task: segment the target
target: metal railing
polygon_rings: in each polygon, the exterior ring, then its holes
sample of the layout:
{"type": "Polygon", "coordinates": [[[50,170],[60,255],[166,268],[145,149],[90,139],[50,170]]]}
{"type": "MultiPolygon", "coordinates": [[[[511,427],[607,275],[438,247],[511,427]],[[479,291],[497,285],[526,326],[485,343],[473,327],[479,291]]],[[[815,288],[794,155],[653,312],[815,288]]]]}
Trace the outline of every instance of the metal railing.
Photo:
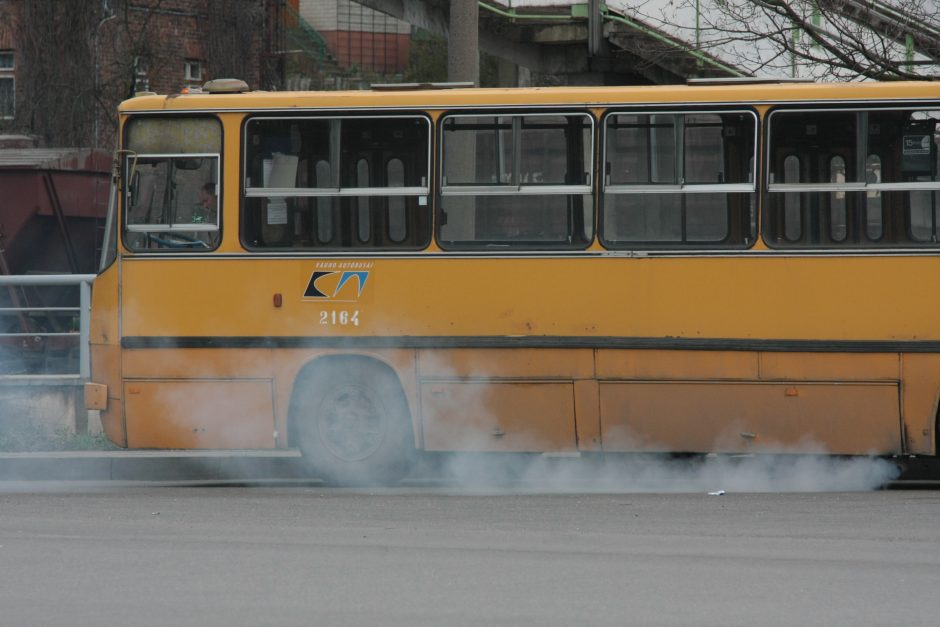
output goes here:
{"type": "Polygon", "coordinates": [[[52,275],[0,275],[0,295],[8,296],[0,307],[0,321],[4,322],[0,330],[0,345],[8,355],[24,364],[28,361],[38,362],[39,367],[24,368],[20,371],[4,374],[23,374],[35,376],[53,375],[88,379],[90,375],[90,353],[89,348],[91,289],[95,274],[56,274],[52,275]],[[23,292],[24,288],[45,288],[57,286],[78,286],[78,306],[31,306],[23,292]],[[78,348],[77,371],[70,359],[63,360],[72,371],[60,372],[50,372],[48,356],[56,342],[68,354],[73,348],[78,348]],[[17,320],[9,324],[11,318],[17,320]]]}
{"type": "Polygon", "coordinates": [[[320,32],[310,25],[290,3],[285,3],[282,7],[286,14],[285,29],[290,44],[301,48],[303,52],[313,59],[320,62],[333,62],[327,41],[320,32]]]}

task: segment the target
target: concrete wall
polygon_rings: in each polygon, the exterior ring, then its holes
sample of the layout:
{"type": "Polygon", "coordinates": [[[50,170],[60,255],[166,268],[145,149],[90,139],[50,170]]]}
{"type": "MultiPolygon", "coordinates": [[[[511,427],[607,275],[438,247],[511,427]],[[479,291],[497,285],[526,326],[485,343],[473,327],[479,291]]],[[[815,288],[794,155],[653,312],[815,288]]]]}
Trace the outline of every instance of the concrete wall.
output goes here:
{"type": "Polygon", "coordinates": [[[30,424],[41,426],[49,435],[61,429],[66,429],[73,433],[100,433],[101,427],[97,412],[87,412],[84,407],[84,390],[83,383],[77,379],[9,377],[0,379],[0,423],[30,424]]]}

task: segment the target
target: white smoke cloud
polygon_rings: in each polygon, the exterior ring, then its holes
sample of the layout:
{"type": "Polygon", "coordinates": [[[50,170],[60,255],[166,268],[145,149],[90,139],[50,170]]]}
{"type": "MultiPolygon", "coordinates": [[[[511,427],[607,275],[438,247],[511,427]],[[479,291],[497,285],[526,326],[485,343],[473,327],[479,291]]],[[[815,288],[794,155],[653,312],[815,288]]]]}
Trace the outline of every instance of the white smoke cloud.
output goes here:
{"type": "MultiPolygon", "coordinates": [[[[564,451],[546,454],[498,453],[432,453],[427,457],[435,462],[416,473],[427,478],[439,478],[460,489],[542,493],[717,492],[818,492],[874,490],[899,477],[899,466],[887,459],[872,456],[840,457],[829,455],[824,446],[808,438],[788,445],[761,440],[761,449],[769,453],[708,455],[676,457],[665,454],[619,453],[606,455],[564,451]]],[[[493,439],[490,427],[501,422],[489,400],[490,385],[465,385],[469,382],[500,384],[500,367],[475,358],[464,359],[459,367],[450,362],[446,354],[422,350],[419,355],[423,386],[444,382],[461,383],[447,386],[448,398],[438,398],[434,404],[438,414],[445,415],[448,425],[432,425],[431,429],[446,429],[447,451],[485,451],[504,444],[493,439]],[[447,427],[452,422],[460,428],[447,427]]],[[[616,440],[618,450],[667,451],[668,444],[651,441],[641,433],[633,433],[627,425],[614,425],[606,434],[616,440]]],[[[728,424],[723,432],[717,434],[711,450],[729,451],[741,446],[740,425],[728,424]]],[[[539,432],[511,434],[513,450],[543,451],[546,443],[539,432]]],[[[538,421],[515,423],[537,425],[538,421]]]]}
{"type": "Polygon", "coordinates": [[[477,491],[503,491],[531,493],[743,493],[864,491],[877,489],[900,476],[899,466],[888,459],[869,457],[834,457],[812,454],[711,455],[679,458],[666,455],[627,454],[605,458],[557,457],[538,455],[490,454],[458,454],[446,456],[438,466],[441,477],[459,488],[477,491]]]}

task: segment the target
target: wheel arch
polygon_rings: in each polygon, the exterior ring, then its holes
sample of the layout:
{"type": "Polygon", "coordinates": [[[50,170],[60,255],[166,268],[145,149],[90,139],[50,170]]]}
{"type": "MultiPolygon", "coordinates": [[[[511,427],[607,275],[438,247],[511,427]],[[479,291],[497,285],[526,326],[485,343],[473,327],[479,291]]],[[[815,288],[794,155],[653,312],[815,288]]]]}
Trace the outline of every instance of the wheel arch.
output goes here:
{"type": "Polygon", "coordinates": [[[310,360],[299,369],[292,383],[287,418],[288,441],[292,443],[298,442],[298,428],[304,417],[298,407],[299,396],[303,386],[310,385],[331,369],[360,369],[377,373],[383,377],[387,377],[397,385],[402,394],[409,416],[416,448],[418,447],[420,438],[418,414],[417,409],[396,368],[387,360],[381,356],[373,355],[338,353],[318,356],[310,360]]]}
{"type": "Polygon", "coordinates": [[[936,457],[940,457],[940,388],[939,386],[935,394],[934,403],[933,444],[934,445],[933,454],[936,457]]]}

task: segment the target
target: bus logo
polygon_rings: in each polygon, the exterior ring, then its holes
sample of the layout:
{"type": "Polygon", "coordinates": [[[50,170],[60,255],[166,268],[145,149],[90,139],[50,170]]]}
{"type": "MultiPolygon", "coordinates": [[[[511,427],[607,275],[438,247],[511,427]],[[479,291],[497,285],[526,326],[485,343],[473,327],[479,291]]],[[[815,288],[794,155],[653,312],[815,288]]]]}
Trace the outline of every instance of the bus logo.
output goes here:
{"type": "Polygon", "coordinates": [[[304,294],[304,298],[329,300],[337,302],[357,302],[361,296],[369,276],[369,271],[313,271],[304,294]]]}

